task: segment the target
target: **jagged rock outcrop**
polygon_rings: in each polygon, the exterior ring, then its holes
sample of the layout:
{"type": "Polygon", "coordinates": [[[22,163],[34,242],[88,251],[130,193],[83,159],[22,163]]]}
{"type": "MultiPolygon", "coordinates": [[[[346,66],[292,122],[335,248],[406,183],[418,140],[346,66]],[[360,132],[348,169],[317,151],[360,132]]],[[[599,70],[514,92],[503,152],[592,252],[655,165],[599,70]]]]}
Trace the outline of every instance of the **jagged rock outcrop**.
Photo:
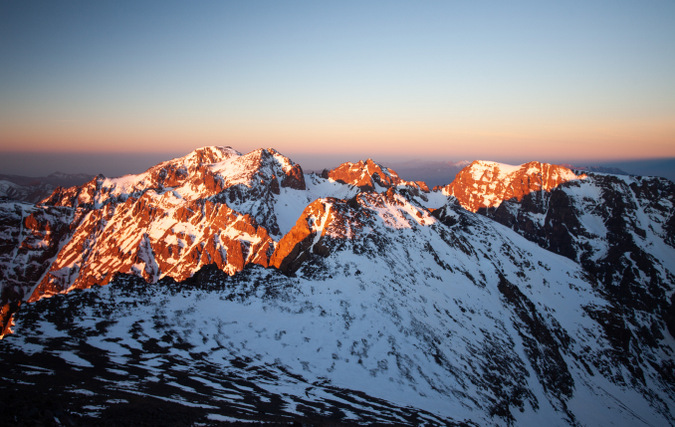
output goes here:
{"type": "Polygon", "coordinates": [[[673,358],[675,354],[667,342],[673,339],[673,296],[675,292],[675,250],[668,224],[673,220],[675,204],[675,184],[666,179],[653,177],[633,177],[589,172],[585,179],[568,181],[548,192],[536,192],[526,195],[519,201],[515,199],[505,201],[495,209],[480,209],[478,212],[510,228],[546,249],[572,259],[581,266],[607,299],[609,307],[588,307],[588,315],[602,325],[613,346],[607,356],[626,368],[628,383],[644,383],[644,360],[649,360],[650,367],[658,373],[659,382],[671,383],[675,380],[673,358]]]}
{"type": "Polygon", "coordinates": [[[160,199],[146,194],[137,199],[132,197],[118,205],[107,205],[100,209],[89,212],[78,224],[72,236],[62,248],[46,274],[32,293],[29,301],[34,301],[44,296],[69,290],[105,284],[117,273],[137,274],[151,283],[166,275],[179,280],[187,278],[204,265],[214,263],[221,269],[231,274],[242,269],[248,262],[266,266],[275,244],[263,227],[259,226],[249,215],[237,213],[223,204],[215,204],[207,200],[184,203],[170,192],[160,199]]]}
{"type": "Polygon", "coordinates": [[[41,207],[19,202],[0,202],[0,285],[0,305],[2,311],[0,315],[0,331],[2,335],[8,333],[11,325],[11,315],[17,310],[20,303],[28,298],[33,288],[39,281],[60,249],[60,243],[72,232],[71,223],[77,213],[71,209],[55,207],[41,207]]]}
{"type": "Polygon", "coordinates": [[[375,162],[371,159],[354,163],[348,161],[329,171],[324,171],[324,177],[337,181],[355,186],[359,188],[363,191],[369,191],[380,190],[401,185],[419,189],[418,190],[429,192],[429,188],[424,182],[420,181],[412,182],[401,179],[396,172],[375,162]]]}
{"type": "Polygon", "coordinates": [[[308,258],[308,253],[317,242],[322,238],[326,231],[324,227],[325,223],[330,221],[331,209],[333,203],[338,200],[322,199],[318,199],[307,206],[293,228],[280,240],[270,261],[270,265],[275,267],[287,273],[295,272],[308,258]]]}
{"type": "Polygon", "coordinates": [[[517,166],[485,161],[474,161],[458,173],[453,182],[441,189],[444,194],[455,197],[463,207],[473,212],[479,209],[497,207],[505,200],[513,199],[520,200],[526,195],[538,191],[548,192],[562,183],[572,180],[583,179],[585,175],[577,175],[571,170],[566,167],[533,161],[517,166]]]}
{"type": "Polygon", "coordinates": [[[140,174],[111,179],[99,176],[80,186],[59,189],[37,206],[3,203],[3,222],[0,227],[6,235],[2,243],[7,249],[0,264],[3,281],[3,307],[12,302],[15,307],[6,311],[2,325],[8,324],[7,317],[21,300],[35,301],[45,296],[74,289],[105,284],[117,273],[135,274],[150,282],[169,276],[179,280],[187,278],[204,265],[213,263],[230,274],[241,270],[248,262],[267,266],[276,242],[270,235],[278,237],[280,233],[275,212],[276,198],[283,189],[306,190],[302,168],[272,149],[262,149],[243,155],[229,147],[203,147],[183,157],[161,163],[140,174]]]}
{"type": "Polygon", "coordinates": [[[311,263],[307,262],[312,256],[317,255],[325,257],[339,248],[348,241],[359,250],[365,239],[376,243],[381,237],[374,233],[376,219],[383,221],[389,227],[396,229],[414,227],[416,223],[423,225],[435,222],[429,211],[412,203],[392,187],[383,193],[369,192],[362,192],[348,200],[332,198],[317,199],[305,209],[293,228],[280,240],[269,264],[287,273],[292,273],[301,267],[311,263]]]}
{"type": "MultiPolygon", "coordinates": [[[[340,422],[518,424],[525,423],[587,425],[631,421],[658,424],[675,423],[675,378],[674,313],[674,184],[665,180],[595,174],[578,175],[569,169],[535,162],[514,166],[474,161],[441,193],[404,180],[371,160],[343,165],[321,176],[307,173],[272,148],[241,154],[228,147],[206,147],[138,174],[111,179],[100,176],[81,186],[58,190],[39,205],[0,203],[0,263],[3,329],[6,333],[19,302],[29,300],[18,313],[17,328],[25,332],[11,337],[16,347],[0,342],[2,357],[30,364],[52,363],[73,375],[105,411],[120,407],[102,398],[98,392],[120,372],[129,379],[115,401],[146,394],[209,412],[234,396],[247,404],[226,415],[251,420],[258,414],[285,417],[295,414],[340,422]],[[277,392],[291,382],[293,392],[277,392]]],[[[1,384],[18,384],[25,394],[50,382],[41,370],[31,372],[28,384],[10,363],[0,366],[1,384]]],[[[219,420],[203,413],[190,423],[219,420]]],[[[71,387],[57,392],[72,397],[71,387]]]]}
{"type": "MultiPolygon", "coordinates": [[[[248,265],[241,275],[226,276],[217,266],[207,266],[181,283],[167,277],[150,285],[135,275],[118,277],[112,284],[39,301],[19,313],[16,327],[30,332],[10,337],[17,350],[2,352],[32,365],[38,362],[22,350],[40,348],[47,354],[64,354],[79,383],[106,413],[119,406],[99,398],[100,385],[133,371],[139,380],[122,382],[117,396],[120,402],[132,395],[172,396],[172,406],[196,408],[194,423],[216,413],[245,421],[271,415],[356,423],[365,422],[499,425],[537,423],[585,425],[626,422],[673,423],[675,391],[667,386],[671,380],[640,344],[626,345],[610,333],[612,304],[579,264],[544,249],[491,220],[462,208],[455,199],[432,213],[393,188],[381,193],[362,192],[349,199],[321,198],[307,207],[293,230],[284,237],[290,245],[279,244],[270,262],[287,267],[285,276],[280,270],[248,265]],[[42,336],[32,332],[44,330],[72,331],[72,335],[42,336]],[[247,405],[223,405],[224,401],[243,402],[247,405]],[[422,418],[404,418],[403,412],[422,418]]],[[[35,390],[45,379],[44,372],[31,370],[28,380],[35,390]]],[[[666,355],[671,341],[661,340],[661,349],[666,355]]]]}

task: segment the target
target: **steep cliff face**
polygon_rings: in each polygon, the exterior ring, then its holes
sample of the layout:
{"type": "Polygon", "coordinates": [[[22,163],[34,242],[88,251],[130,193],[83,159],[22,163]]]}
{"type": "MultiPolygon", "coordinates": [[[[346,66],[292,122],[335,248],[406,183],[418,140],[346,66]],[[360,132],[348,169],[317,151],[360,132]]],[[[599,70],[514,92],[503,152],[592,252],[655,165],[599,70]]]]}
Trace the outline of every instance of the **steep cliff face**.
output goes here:
{"type": "Polygon", "coordinates": [[[386,226],[394,229],[411,228],[418,224],[424,225],[434,223],[435,219],[426,208],[416,205],[392,187],[383,193],[369,192],[359,193],[349,200],[331,198],[317,199],[305,209],[293,228],[279,242],[270,264],[287,273],[293,273],[301,267],[312,268],[309,260],[316,255],[324,257],[346,245],[353,245],[366,239],[373,242],[385,237],[377,235],[377,221],[383,221],[386,226]]]}
{"type": "Polygon", "coordinates": [[[331,209],[334,203],[340,203],[335,199],[317,199],[305,208],[301,216],[297,221],[295,226],[280,240],[269,264],[285,272],[293,272],[299,268],[308,258],[308,254],[316,244],[324,235],[326,230],[324,227],[332,218],[331,209]]]}
{"type": "Polygon", "coordinates": [[[499,206],[504,200],[514,199],[521,200],[525,195],[539,191],[547,192],[565,182],[572,180],[584,179],[585,175],[577,175],[571,170],[565,167],[534,161],[517,166],[485,161],[474,161],[458,173],[453,182],[441,189],[444,194],[455,197],[463,207],[473,212],[481,208],[490,208],[499,206]]]}
{"type": "Polygon", "coordinates": [[[530,240],[547,249],[567,257],[579,263],[605,294],[612,305],[612,309],[588,312],[602,323],[616,344],[614,356],[625,362],[638,381],[643,372],[627,350],[635,346],[642,348],[653,365],[674,380],[672,356],[663,359],[665,341],[674,336],[672,316],[675,285],[675,250],[669,225],[673,220],[675,204],[675,184],[663,178],[647,177],[633,177],[589,172],[587,178],[562,184],[550,192],[534,193],[524,196],[521,201],[508,200],[495,209],[486,209],[479,212],[509,227],[530,240]]]}
{"type": "Polygon", "coordinates": [[[269,234],[280,235],[274,209],[276,196],[284,189],[305,190],[306,186],[301,168],[274,150],[262,149],[243,155],[228,147],[204,147],[185,156],[162,163],[141,174],[110,179],[99,176],[82,186],[57,190],[40,205],[74,208],[77,212],[71,226],[72,234],[62,241],[58,252],[46,272],[41,272],[39,280],[29,299],[33,301],[55,293],[107,283],[117,273],[135,274],[152,283],[165,276],[180,280],[189,277],[204,265],[213,263],[229,274],[240,271],[248,262],[267,266],[276,243],[269,234]]]}
{"type": "Polygon", "coordinates": [[[117,273],[135,274],[151,282],[167,276],[180,280],[187,278],[204,265],[215,264],[221,269],[231,274],[242,269],[248,262],[266,266],[275,244],[264,228],[258,225],[249,215],[237,213],[223,204],[215,204],[207,200],[185,202],[169,192],[158,198],[154,195],[145,194],[138,199],[132,197],[118,205],[107,205],[100,209],[91,211],[80,220],[72,236],[63,246],[46,274],[35,289],[28,301],[33,301],[51,294],[106,283],[117,273]]]}
{"type": "Polygon", "coordinates": [[[77,214],[73,209],[54,207],[37,207],[33,205],[17,202],[0,202],[0,284],[1,282],[0,304],[2,311],[0,315],[0,329],[2,334],[9,332],[11,316],[17,309],[19,304],[28,297],[47,269],[61,248],[61,243],[72,232],[71,223],[77,214]]]}
{"type": "MultiPolygon", "coordinates": [[[[26,331],[0,342],[2,359],[23,362],[0,364],[0,385],[18,386],[27,395],[50,387],[52,367],[74,376],[98,406],[113,413],[121,407],[99,392],[104,384],[126,378],[115,402],[134,400],[131,396],[170,397],[177,405],[207,411],[191,422],[208,423],[209,415],[246,419],[303,416],[349,423],[368,422],[407,424],[434,423],[599,425],[623,422],[675,423],[675,343],[674,227],[675,185],[666,180],[596,174],[578,175],[566,168],[534,162],[515,167],[485,162],[472,162],[445,191],[429,191],[370,161],[344,165],[323,175],[303,174],[301,168],[271,148],[241,154],[226,147],[208,147],[151,168],[142,174],[110,179],[99,176],[82,186],[59,190],[40,204],[0,203],[0,262],[3,332],[7,331],[18,302],[29,300],[18,312],[17,329],[26,331]],[[233,413],[207,413],[233,399],[243,402],[233,413]],[[50,365],[31,372],[27,383],[24,366],[50,365]]],[[[68,383],[57,392],[80,402],[68,383]]]]}
{"type": "MultiPolygon", "coordinates": [[[[352,198],[361,190],[357,187],[336,179],[304,174],[300,166],[273,149],[259,149],[244,155],[229,147],[204,147],[178,158],[161,163],[140,174],[114,178],[98,176],[83,185],[59,189],[37,206],[6,204],[3,229],[8,254],[25,249],[30,252],[31,262],[22,264],[8,258],[1,265],[2,275],[8,278],[3,285],[6,319],[20,301],[26,299],[32,302],[49,295],[108,283],[117,273],[134,274],[152,283],[166,276],[182,281],[205,265],[212,264],[231,275],[250,263],[267,266],[279,240],[292,229],[305,206],[317,206],[311,202],[322,197],[352,198]],[[26,247],[32,239],[40,242],[34,248],[26,247]]],[[[370,160],[356,164],[363,170],[350,169],[352,173],[372,177],[382,190],[394,185],[421,194],[419,185],[401,180],[393,171],[383,169],[370,160]]],[[[283,243],[272,265],[276,265],[291,238],[300,232],[296,230],[283,243]]]]}
{"type": "MultiPolygon", "coordinates": [[[[49,377],[32,367],[38,360],[28,352],[38,348],[47,354],[65,354],[67,368],[104,415],[125,407],[130,396],[141,395],[151,400],[171,395],[171,405],[194,408],[195,422],[217,414],[243,420],[273,417],[315,419],[349,423],[381,422],[405,425],[432,424],[522,425],[529,424],[589,425],[644,422],[655,425],[673,423],[675,392],[667,375],[640,345],[621,347],[607,329],[603,314],[614,308],[579,264],[546,250],[489,219],[465,210],[453,200],[433,214],[392,189],[382,193],[361,193],[350,199],[322,198],[309,205],[291,231],[281,241],[271,259],[285,271],[250,265],[231,277],[210,265],[181,283],[167,277],[149,285],[135,275],[119,277],[111,284],[40,301],[18,313],[17,327],[28,332],[10,337],[15,347],[2,350],[29,365],[28,385],[20,384],[19,392],[38,389],[49,377]],[[140,378],[121,382],[113,402],[100,394],[101,385],[119,378],[140,378]],[[72,335],[43,336],[34,331],[72,331],[72,335]],[[627,357],[616,357],[619,348],[627,357]]],[[[19,371],[0,369],[10,385],[19,371]]],[[[663,355],[672,355],[672,340],[662,342],[663,355]]],[[[76,395],[63,406],[75,409],[76,395]]],[[[58,392],[76,394],[64,386],[58,392]]]]}

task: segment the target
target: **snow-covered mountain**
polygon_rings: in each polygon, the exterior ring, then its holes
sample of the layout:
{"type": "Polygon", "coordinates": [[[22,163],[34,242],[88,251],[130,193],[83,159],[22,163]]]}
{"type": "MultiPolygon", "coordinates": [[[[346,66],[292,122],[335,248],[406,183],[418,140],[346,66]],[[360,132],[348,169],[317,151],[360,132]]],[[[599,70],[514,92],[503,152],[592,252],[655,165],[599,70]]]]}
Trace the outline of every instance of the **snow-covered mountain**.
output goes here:
{"type": "MultiPolygon", "coordinates": [[[[5,327],[21,300],[27,300],[16,313],[15,333],[1,341],[0,390],[35,400],[34,390],[49,388],[62,397],[50,414],[83,423],[120,413],[161,414],[154,422],[184,420],[187,424],[242,420],[409,424],[542,425],[662,425],[675,423],[674,329],[675,187],[665,179],[574,172],[567,168],[535,162],[514,166],[480,161],[468,165],[449,186],[431,192],[424,183],[408,181],[373,160],[344,164],[320,175],[303,173],[301,167],[271,148],[242,154],[228,147],[206,147],[138,174],[110,180],[100,176],[82,186],[59,190],[36,206],[9,201],[0,205],[1,266],[5,327]]],[[[19,419],[25,411],[21,403],[10,407],[19,419]]],[[[127,418],[128,423],[148,422],[142,418],[127,418]]]]}
{"type": "Polygon", "coordinates": [[[608,335],[618,343],[616,357],[631,358],[630,353],[624,350],[634,346],[644,349],[641,357],[646,357],[664,372],[675,372],[672,355],[665,356],[661,351],[664,336],[671,339],[675,334],[675,185],[665,178],[643,177],[594,173],[579,181],[570,181],[547,192],[534,192],[526,195],[519,201],[511,199],[492,209],[483,209],[479,212],[509,227],[544,248],[573,260],[582,267],[613,307],[603,321],[608,335]],[[655,352],[649,356],[645,354],[647,349],[655,352]]]}
{"type": "Polygon", "coordinates": [[[400,178],[396,172],[389,168],[375,163],[371,158],[364,161],[360,161],[356,163],[348,162],[343,164],[332,170],[323,172],[323,176],[337,182],[350,184],[359,187],[360,190],[367,191],[381,190],[395,186],[406,186],[416,188],[428,192],[429,190],[426,183],[420,181],[414,182],[406,181],[400,178]]]}
{"type": "Polygon", "coordinates": [[[567,181],[583,179],[586,175],[578,175],[566,167],[533,161],[522,165],[516,166],[487,161],[474,161],[459,172],[451,183],[440,189],[444,194],[455,197],[464,208],[474,212],[481,208],[497,207],[505,200],[515,199],[521,200],[523,196],[533,192],[547,192],[567,181]]]}

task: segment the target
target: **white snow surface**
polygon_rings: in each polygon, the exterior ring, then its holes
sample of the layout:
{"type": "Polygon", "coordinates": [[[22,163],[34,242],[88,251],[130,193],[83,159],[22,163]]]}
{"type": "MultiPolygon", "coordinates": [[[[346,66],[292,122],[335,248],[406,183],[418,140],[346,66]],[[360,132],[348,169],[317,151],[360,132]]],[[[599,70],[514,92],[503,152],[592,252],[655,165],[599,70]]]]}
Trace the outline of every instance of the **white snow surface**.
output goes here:
{"type": "MultiPolygon", "coordinates": [[[[276,275],[270,270],[260,270],[248,282],[225,286],[211,291],[187,288],[162,293],[160,284],[142,298],[119,290],[113,285],[78,292],[96,292],[114,312],[109,319],[115,320],[103,335],[91,337],[88,344],[106,351],[119,361],[129,357],[131,348],[143,349],[140,340],[161,339],[167,332],[190,345],[189,351],[166,344],[171,355],[190,361],[190,354],[202,354],[223,372],[239,372],[232,358],[250,360],[249,364],[275,372],[282,379],[258,381],[257,385],[286,399],[291,410],[294,397],[321,399],[321,384],[359,391],[399,406],[417,408],[450,420],[475,422],[480,425],[501,424],[505,421],[489,413],[490,405],[501,398],[495,391],[505,386],[506,392],[519,384],[533,394],[524,398],[522,409],[511,408],[516,425],[568,424],[564,403],[580,425],[624,425],[645,422],[658,426],[670,422],[638,392],[607,380],[593,360],[616,376],[624,375],[620,368],[600,362],[609,345],[600,326],[585,314],[588,307],[602,308],[606,303],[574,262],[544,250],[513,232],[477,215],[469,229],[447,228],[436,221],[413,221],[416,212],[380,197],[377,213],[366,224],[385,239],[377,244],[364,235],[355,235],[348,245],[300,271],[295,279],[276,275]],[[531,302],[546,328],[564,331],[571,341],[559,350],[574,383],[572,396],[561,400],[543,386],[533,360],[527,356],[529,332],[497,286],[502,275],[531,302]],[[399,227],[380,212],[400,211],[409,227],[399,227]],[[489,375],[506,375],[496,389],[490,388],[489,375]],[[585,364],[574,355],[585,354],[585,364]],[[319,268],[320,278],[309,272],[319,268]]],[[[93,310],[84,305],[75,320],[79,326],[92,328],[98,320],[93,310]]],[[[161,365],[161,353],[142,362],[149,370],[161,365]]],[[[78,368],[86,365],[77,356],[68,355],[65,360],[78,368]]],[[[20,347],[24,334],[10,337],[20,347]]],[[[47,319],[32,328],[49,329],[47,319]]],[[[379,197],[370,195],[367,202],[374,205],[379,197]]],[[[179,404],[194,405],[190,402],[177,397],[179,404]]],[[[647,372],[647,388],[654,381],[647,372]]],[[[18,325],[28,336],[31,329],[18,325]]]]}
{"type": "Polygon", "coordinates": [[[489,174],[489,178],[492,178],[495,171],[498,177],[494,177],[502,182],[507,176],[520,170],[523,165],[512,165],[498,162],[479,160],[471,163],[471,170],[474,180],[481,180],[485,174],[489,174]]]}
{"type": "Polygon", "coordinates": [[[275,197],[274,202],[274,209],[276,213],[277,221],[282,235],[287,234],[300,217],[306,206],[315,200],[322,198],[331,197],[342,199],[348,199],[353,197],[360,191],[356,187],[339,183],[332,180],[323,178],[315,174],[305,174],[306,190],[297,190],[290,188],[281,188],[279,196],[275,197]]]}
{"type": "MultiPolygon", "coordinates": [[[[169,355],[189,362],[198,353],[222,372],[250,375],[233,363],[235,358],[251,361],[248,365],[272,371],[282,379],[258,381],[260,387],[281,397],[291,410],[299,397],[319,399],[328,395],[322,384],[361,392],[401,407],[413,407],[447,419],[486,425],[512,423],[516,425],[568,424],[591,425],[663,425],[675,423],[675,401],[660,385],[656,370],[645,363],[644,384],[631,384],[628,371],[608,357],[613,349],[601,325],[588,314],[612,309],[576,261],[555,255],[491,220],[466,212],[440,191],[407,198],[398,193],[360,193],[356,187],[306,173],[306,191],[285,187],[265,200],[241,200],[228,204],[238,222],[246,213],[258,218],[267,215],[278,225],[281,237],[291,230],[309,204],[318,199],[326,207],[323,217],[309,219],[316,234],[314,248],[323,238],[335,242],[329,255],[322,257],[307,249],[310,259],[290,278],[274,270],[255,269],[250,282],[233,282],[210,290],[184,286],[168,291],[159,284],[148,284],[149,294],[128,296],[117,284],[74,293],[97,295],[112,311],[107,317],[86,304],[72,308],[83,311],[72,321],[83,328],[94,328],[102,320],[112,321],[102,334],[89,336],[87,344],[102,350],[121,367],[137,352],[143,355],[138,363],[158,376],[169,355]],[[547,385],[535,352],[548,350],[528,321],[542,325],[549,337],[573,384],[571,394],[562,396],[547,385]],[[448,227],[430,214],[429,208],[445,210],[457,223],[448,227]],[[144,343],[150,338],[165,346],[166,354],[145,354],[144,343]],[[492,413],[494,404],[507,400],[511,422],[492,413]],[[190,344],[189,350],[160,342],[168,335],[190,344]],[[345,202],[354,198],[360,209],[345,202]]],[[[203,242],[208,222],[177,220],[186,201],[202,197],[192,186],[147,189],[154,167],[142,174],[104,180],[96,206],[106,212],[105,201],[112,196],[124,198],[141,191],[165,212],[141,227],[132,212],[123,212],[100,223],[100,232],[119,232],[118,249],[123,253],[138,252],[128,271],[155,282],[169,273],[159,271],[149,243],[161,241],[181,249],[170,263],[179,267],[189,249],[203,242]]],[[[289,171],[294,165],[274,150],[260,150],[244,155],[226,147],[206,148],[162,164],[190,170],[201,166],[202,155],[212,156],[206,167],[228,187],[238,185],[253,188],[272,175],[289,171]],[[273,160],[268,169],[250,167],[267,152],[273,160]]],[[[563,189],[582,211],[579,220],[587,234],[576,236],[576,243],[588,245],[596,260],[609,250],[604,238],[609,232],[596,204],[602,192],[591,177],[563,189]]],[[[675,274],[675,248],[664,243],[665,219],[636,199],[631,219],[644,235],[628,231],[669,274],[675,274]]],[[[29,354],[38,353],[49,339],[70,337],[54,326],[52,318],[39,318],[29,327],[18,322],[12,343],[29,354]]],[[[482,161],[474,163],[473,179],[495,172],[502,179],[523,167],[482,161]]],[[[227,227],[216,237],[215,246],[224,252],[223,238],[254,244],[259,238],[227,227]]],[[[93,367],[93,361],[68,349],[57,354],[76,370],[93,367]]],[[[75,256],[54,273],[67,279],[80,270],[82,262],[75,256]]],[[[673,359],[675,343],[671,336],[663,337],[661,360],[673,359]]],[[[64,248],[73,253],[96,243],[96,239],[73,240],[64,248]]],[[[35,207],[11,205],[12,216],[22,219],[35,207]]],[[[547,213],[531,214],[532,222],[542,225],[547,213]]],[[[121,262],[115,257],[98,259],[104,265],[121,262]]],[[[10,261],[16,266],[23,260],[15,250],[10,261]]],[[[197,382],[217,384],[196,372],[197,382]]],[[[626,186],[637,183],[636,178],[621,177],[626,186]]],[[[196,404],[177,397],[180,404],[217,408],[196,404]]],[[[134,382],[118,385],[134,392],[134,382]]],[[[210,419],[220,421],[227,419],[215,412],[210,419]]],[[[82,222],[93,220],[90,212],[82,216],[82,222]]],[[[672,203],[665,199],[663,208],[673,210],[672,203]]],[[[172,386],[192,391],[175,381],[172,386]]],[[[195,367],[188,362],[184,369],[189,372],[195,367]]]]}

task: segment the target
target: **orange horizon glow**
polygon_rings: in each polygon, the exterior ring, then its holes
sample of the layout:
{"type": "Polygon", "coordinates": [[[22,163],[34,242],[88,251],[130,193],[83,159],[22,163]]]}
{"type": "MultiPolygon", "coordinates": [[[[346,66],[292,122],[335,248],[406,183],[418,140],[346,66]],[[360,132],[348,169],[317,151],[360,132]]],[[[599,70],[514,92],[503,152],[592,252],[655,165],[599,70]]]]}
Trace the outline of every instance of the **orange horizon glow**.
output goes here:
{"type": "Polygon", "coordinates": [[[627,120],[620,123],[610,122],[572,126],[568,124],[541,124],[537,126],[506,124],[478,127],[455,126],[423,121],[416,123],[396,122],[386,123],[374,121],[370,123],[344,124],[336,122],[301,124],[287,122],[230,124],[222,125],[215,123],[175,123],[171,126],[150,125],[120,126],[94,124],[87,126],[69,126],[65,122],[54,128],[18,126],[2,129],[0,152],[72,152],[79,153],[134,152],[143,153],[166,152],[187,153],[200,146],[213,145],[229,145],[238,150],[244,152],[263,147],[272,147],[282,152],[316,155],[346,154],[372,157],[383,156],[412,156],[421,157],[440,156],[450,159],[502,158],[527,156],[533,159],[590,159],[607,160],[665,158],[675,157],[675,119],[648,122],[627,120]]]}

